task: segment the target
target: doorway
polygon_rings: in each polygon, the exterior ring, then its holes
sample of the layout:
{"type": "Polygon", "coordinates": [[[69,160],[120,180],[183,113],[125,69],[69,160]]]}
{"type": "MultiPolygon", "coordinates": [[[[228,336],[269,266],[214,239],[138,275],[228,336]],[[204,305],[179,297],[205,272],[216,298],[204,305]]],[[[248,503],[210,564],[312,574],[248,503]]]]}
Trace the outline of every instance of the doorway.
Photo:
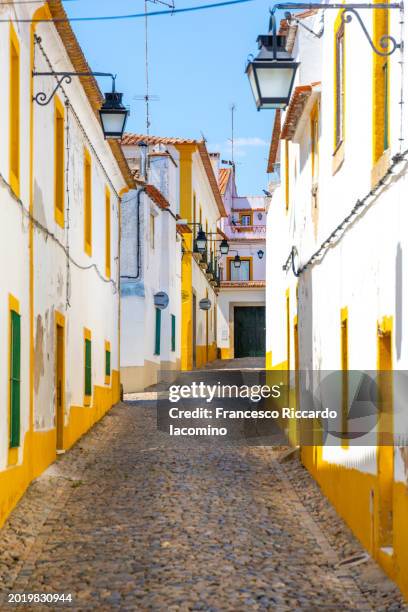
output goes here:
{"type": "Polygon", "coordinates": [[[57,451],[63,450],[64,446],[64,417],[65,395],[65,331],[63,318],[59,315],[56,325],[56,447],[57,451]]]}
{"type": "Polygon", "coordinates": [[[378,449],[377,456],[378,478],[378,546],[381,551],[389,555],[393,554],[393,499],[394,465],[393,426],[393,387],[392,364],[392,335],[390,330],[380,330],[378,332],[378,370],[377,374],[378,394],[378,426],[377,443],[378,449]]]}
{"type": "Polygon", "coordinates": [[[250,357],[263,357],[265,354],[265,307],[251,307],[234,307],[234,352],[235,358],[250,357]]]}

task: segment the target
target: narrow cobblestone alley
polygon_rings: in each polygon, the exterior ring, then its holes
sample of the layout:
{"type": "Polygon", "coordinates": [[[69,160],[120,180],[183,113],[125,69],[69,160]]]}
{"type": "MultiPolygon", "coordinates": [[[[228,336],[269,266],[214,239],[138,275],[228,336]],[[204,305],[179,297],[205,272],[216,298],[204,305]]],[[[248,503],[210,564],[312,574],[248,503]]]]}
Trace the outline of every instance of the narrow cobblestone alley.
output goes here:
{"type": "Polygon", "coordinates": [[[402,610],[401,600],[394,586],[386,580],[384,603],[373,606],[346,568],[336,568],[337,554],[291,484],[286,467],[277,460],[283,449],[204,445],[191,447],[185,440],[176,445],[166,435],[157,431],[155,403],[147,400],[125,402],[117,406],[67,454],[63,456],[32,485],[2,531],[0,550],[0,578],[3,598],[2,609],[8,609],[7,594],[11,592],[46,592],[72,594],[72,608],[78,610],[256,610],[402,610]]]}

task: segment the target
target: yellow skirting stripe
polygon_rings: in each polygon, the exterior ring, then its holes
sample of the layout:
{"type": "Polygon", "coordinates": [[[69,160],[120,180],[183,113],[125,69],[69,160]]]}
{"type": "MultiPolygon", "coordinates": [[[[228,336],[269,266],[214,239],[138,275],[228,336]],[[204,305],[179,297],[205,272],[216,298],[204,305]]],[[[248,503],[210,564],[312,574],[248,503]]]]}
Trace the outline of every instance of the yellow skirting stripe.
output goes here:
{"type": "MultiPolygon", "coordinates": [[[[22,463],[0,472],[0,527],[1,527],[26,490],[31,481],[39,476],[56,458],[56,429],[43,432],[27,432],[24,441],[24,453],[22,463]]],[[[68,449],[99,420],[100,420],[109,409],[120,400],[120,385],[119,372],[112,370],[112,387],[94,387],[93,404],[89,407],[71,407],[68,426],[64,428],[64,448],[68,449]]]]}
{"type": "Polygon", "coordinates": [[[369,553],[374,557],[391,579],[397,583],[406,598],[408,597],[408,488],[404,483],[398,482],[393,484],[393,508],[394,514],[393,527],[394,555],[390,556],[379,550],[378,539],[379,501],[378,479],[376,475],[368,474],[355,469],[328,463],[321,459],[321,447],[302,447],[302,462],[318,483],[339,514],[345,521],[369,553]],[[373,499],[372,508],[370,503],[373,499]]]}

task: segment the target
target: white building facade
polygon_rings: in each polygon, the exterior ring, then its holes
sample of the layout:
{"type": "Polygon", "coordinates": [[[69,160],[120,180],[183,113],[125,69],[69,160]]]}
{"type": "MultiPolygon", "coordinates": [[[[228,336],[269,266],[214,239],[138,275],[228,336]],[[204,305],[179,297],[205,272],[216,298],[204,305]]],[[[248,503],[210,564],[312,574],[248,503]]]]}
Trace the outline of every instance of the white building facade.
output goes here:
{"type": "MultiPolygon", "coordinates": [[[[267,364],[270,369],[307,371],[311,380],[320,378],[326,369],[344,372],[341,393],[331,400],[346,406],[350,399],[350,370],[371,370],[385,400],[376,405],[377,422],[373,433],[353,439],[346,409],[339,428],[343,435],[330,437],[323,447],[319,441],[302,448],[302,459],[335,506],[368,550],[408,594],[408,561],[406,531],[408,470],[406,448],[381,443],[383,427],[400,440],[407,440],[405,419],[396,407],[397,390],[384,384],[384,370],[406,370],[408,362],[406,301],[408,297],[404,274],[408,244],[405,230],[407,189],[406,169],[407,125],[406,106],[400,102],[407,89],[407,73],[402,69],[405,53],[400,48],[387,58],[373,52],[356,19],[344,24],[341,11],[327,10],[306,13],[299,20],[317,35],[304,28],[282,24],[282,31],[288,34],[289,51],[300,63],[290,103],[285,112],[276,112],[268,169],[273,179],[269,188],[273,193],[268,214],[267,243],[267,364]]],[[[391,33],[399,42],[407,33],[399,9],[372,9],[359,12],[378,50],[380,37],[391,33]]]]}
{"type": "Polygon", "coordinates": [[[220,280],[217,317],[219,354],[222,359],[230,359],[242,357],[265,357],[265,274],[266,252],[266,198],[262,196],[238,196],[235,180],[235,168],[222,168],[218,169],[220,190],[222,194],[227,216],[220,221],[220,236],[226,239],[229,245],[229,252],[225,255],[219,254],[220,280]]]}
{"type": "MultiPolygon", "coordinates": [[[[12,22],[3,24],[0,35],[0,57],[4,86],[4,109],[0,116],[2,137],[0,141],[1,243],[3,265],[0,272],[0,360],[3,366],[0,370],[0,417],[2,423],[0,441],[0,524],[4,520],[29,483],[55,459],[57,453],[66,450],[119,399],[119,204],[123,192],[134,183],[118,144],[105,141],[97,113],[103,98],[93,78],[73,79],[71,84],[65,84],[52,96],[57,84],[55,75],[33,76],[33,72],[88,72],[89,68],[69,24],[25,23],[12,22]],[[41,106],[35,98],[41,91],[50,102],[41,106]]],[[[65,19],[65,13],[59,1],[40,8],[16,2],[0,8],[1,19],[65,19]]]]}
{"type": "Polygon", "coordinates": [[[167,372],[180,370],[181,284],[181,239],[176,226],[180,203],[178,166],[179,154],[175,147],[151,144],[147,137],[125,135],[122,146],[125,155],[139,182],[138,188],[127,193],[122,202],[121,275],[121,294],[122,298],[121,321],[122,336],[121,381],[125,393],[137,392],[157,383],[167,372]],[[168,298],[168,304],[162,309],[160,297],[164,293],[168,298]]]}

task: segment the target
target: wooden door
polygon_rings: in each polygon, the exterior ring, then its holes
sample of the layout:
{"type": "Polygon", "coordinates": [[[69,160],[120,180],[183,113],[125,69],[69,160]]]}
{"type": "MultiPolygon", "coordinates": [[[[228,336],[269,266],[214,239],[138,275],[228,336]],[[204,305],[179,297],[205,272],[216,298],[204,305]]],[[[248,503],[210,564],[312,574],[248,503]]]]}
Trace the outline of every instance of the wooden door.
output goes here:
{"type": "Polygon", "coordinates": [[[236,358],[245,357],[261,357],[265,355],[265,307],[234,307],[234,353],[236,358]]]}
{"type": "Polygon", "coordinates": [[[378,339],[378,439],[378,452],[377,456],[378,466],[378,547],[384,552],[391,554],[393,549],[393,493],[394,469],[393,422],[393,400],[392,377],[392,349],[391,332],[379,332],[378,339]]]}
{"type": "Polygon", "coordinates": [[[63,448],[64,411],[65,389],[64,372],[65,368],[64,327],[58,323],[56,326],[56,416],[57,450],[62,450],[63,448]]]}

